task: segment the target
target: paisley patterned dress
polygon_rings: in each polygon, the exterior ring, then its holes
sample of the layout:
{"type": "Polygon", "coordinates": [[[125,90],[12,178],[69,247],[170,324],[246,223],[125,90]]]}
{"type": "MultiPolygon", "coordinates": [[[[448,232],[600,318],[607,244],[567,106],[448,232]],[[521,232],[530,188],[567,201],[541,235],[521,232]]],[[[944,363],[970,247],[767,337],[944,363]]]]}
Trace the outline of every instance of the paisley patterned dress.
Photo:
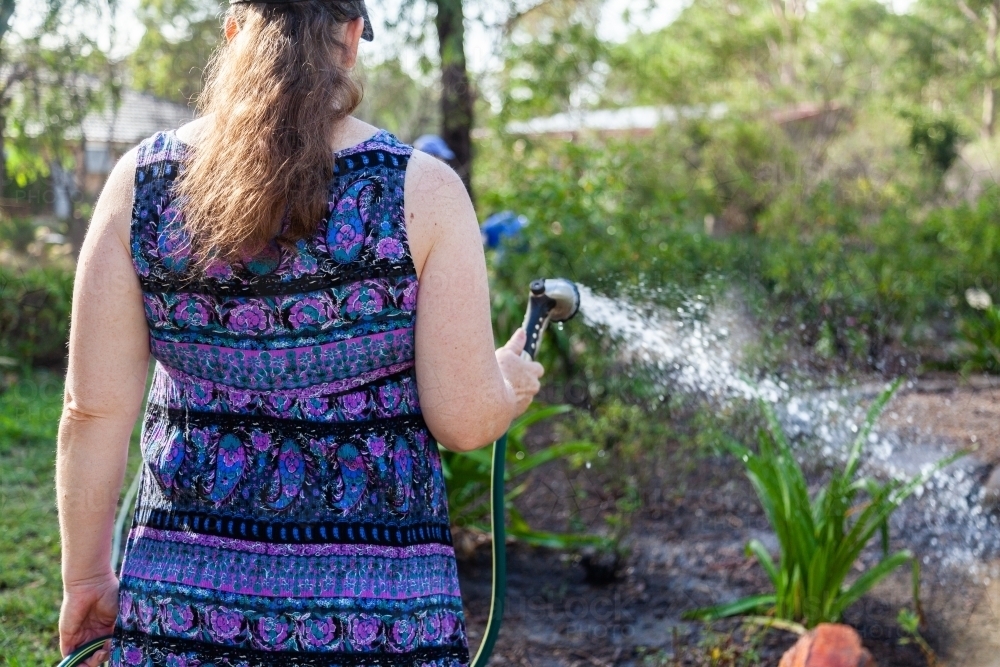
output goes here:
{"type": "Polygon", "coordinates": [[[238,264],[217,263],[195,275],[181,211],[170,193],[188,147],[171,132],[157,134],[139,145],[131,235],[133,263],[141,283],[152,352],[157,362],[142,431],[143,466],[139,496],[121,573],[120,610],[112,643],[112,666],[231,667],[467,665],[468,649],[439,452],[421,415],[413,370],[417,280],[404,229],[403,194],[405,171],[412,149],[382,130],[366,142],[336,154],[328,215],[313,238],[299,242],[295,252],[275,246],[238,264]]]}

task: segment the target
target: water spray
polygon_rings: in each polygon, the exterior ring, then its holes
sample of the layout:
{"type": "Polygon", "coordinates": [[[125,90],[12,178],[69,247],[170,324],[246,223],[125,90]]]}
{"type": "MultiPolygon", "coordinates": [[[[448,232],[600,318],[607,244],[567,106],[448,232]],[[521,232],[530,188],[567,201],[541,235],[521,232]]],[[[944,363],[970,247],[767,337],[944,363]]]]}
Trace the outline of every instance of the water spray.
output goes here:
{"type": "MultiPolygon", "coordinates": [[[[491,474],[491,517],[493,569],[491,603],[485,634],[470,667],[485,667],[493,651],[502,620],[506,591],[505,508],[505,491],[504,486],[507,433],[494,443],[491,474]]],[[[575,284],[567,279],[537,279],[530,284],[529,300],[523,326],[528,334],[522,357],[526,359],[533,359],[546,329],[551,321],[561,322],[571,319],[580,309],[580,293],[575,284]]],[[[58,667],[76,667],[98,652],[111,637],[103,636],[89,641],[68,655],[59,663],[58,667]]],[[[115,522],[118,533],[115,540],[112,557],[112,567],[117,569],[120,552],[120,538],[139,477],[138,473],[115,522]]]]}

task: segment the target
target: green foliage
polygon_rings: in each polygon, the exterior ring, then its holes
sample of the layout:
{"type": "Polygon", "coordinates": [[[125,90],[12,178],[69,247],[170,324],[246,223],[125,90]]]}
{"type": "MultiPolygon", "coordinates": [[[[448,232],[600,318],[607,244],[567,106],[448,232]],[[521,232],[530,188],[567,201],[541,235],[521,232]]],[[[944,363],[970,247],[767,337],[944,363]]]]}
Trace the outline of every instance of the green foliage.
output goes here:
{"type": "MultiPolygon", "coordinates": [[[[530,454],[524,444],[524,436],[531,425],[567,412],[572,408],[568,406],[536,406],[515,421],[509,430],[505,482],[506,511],[509,521],[508,534],[530,544],[563,549],[584,546],[606,546],[607,540],[598,536],[572,533],[558,533],[533,529],[512,502],[527,489],[527,481],[516,482],[542,465],[561,459],[577,466],[596,455],[597,447],[593,443],[582,441],[569,441],[556,443],[530,454]]],[[[450,518],[455,525],[473,527],[484,531],[489,530],[489,494],[492,464],[492,445],[484,448],[461,454],[440,448],[447,488],[450,518]]]]}
{"type": "Polygon", "coordinates": [[[980,312],[967,315],[961,319],[959,327],[961,338],[967,345],[971,349],[963,363],[962,370],[967,373],[976,372],[1000,373],[1000,309],[995,305],[991,305],[980,312]]]}
{"type": "Polygon", "coordinates": [[[920,632],[919,628],[920,624],[920,619],[919,615],[908,609],[903,608],[899,612],[897,618],[897,622],[902,630],[907,636],[900,638],[899,642],[902,646],[911,643],[916,644],[925,657],[928,667],[937,667],[938,663],[937,657],[933,649],[920,632]]]}
{"type": "Polygon", "coordinates": [[[73,275],[60,267],[31,268],[18,271],[0,266],[0,357],[4,357],[23,367],[34,365],[60,365],[65,358],[72,293],[73,275]]]}
{"type": "Polygon", "coordinates": [[[737,120],[726,120],[711,125],[705,124],[701,130],[705,138],[697,157],[697,167],[703,191],[713,194],[711,207],[717,214],[719,227],[727,232],[754,231],[756,222],[785,190],[795,190],[798,167],[798,161],[787,134],[771,123],[737,120]]]}
{"type": "Polygon", "coordinates": [[[567,25],[560,25],[539,38],[510,44],[504,76],[504,91],[503,110],[498,119],[504,121],[515,118],[523,119],[554,114],[571,108],[580,101],[578,97],[597,82],[592,80],[598,73],[596,67],[605,54],[605,46],[586,23],[573,21],[567,25]]]}
{"type": "Polygon", "coordinates": [[[14,180],[22,187],[40,178],[48,176],[54,164],[70,170],[75,166],[74,137],[79,135],[81,125],[88,114],[114,104],[120,89],[111,63],[95,39],[82,34],[70,39],[57,37],[66,27],[64,18],[46,23],[42,31],[7,48],[16,76],[12,77],[14,84],[0,90],[0,98],[4,103],[6,166],[14,180]]]}
{"type": "Polygon", "coordinates": [[[203,71],[221,38],[220,16],[225,4],[219,0],[141,0],[137,15],[146,29],[135,51],[129,56],[127,64],[132,77],[132,85],[138,90],[180,103],[189,103],[201,91],[203,71]]]}
{"type": "Polygon", "coordinates": [[[903,117],[910,121],[911,126],[910,137],[910,147],[932,167],[942,174],[948,170],[959,156],[961,142],[967,137],[953,117],[928,114],[921,111],[915,112],[904,112],[903,117]]]}
{"type": "Polygon", "coordinates": [[[397,58],[384,61],[374,66],[364,68],[362,79],[365,93],[362,103],[354,115],[378,127],[387,129],[405,141],[412,141],[422,134],[437,133],[440,122],[439,96],[431,85],[420,79],[412,77],[404,70],[401,61],[397,58]]]}
{"type": "Polygon", "coordinates": [[[748,251],[739,272],[759,280],[774,308],[786,322],[801,326],[801,341],[821,354],[878,366],[886,347],[892,343],[925,344],[927,335],[955,335],[954,310],[962,293],[969,287],[980,286],[995,290],[998,283],[997,262],[1000,258],[1000,232],[994,223],[1000,210],[998,193],[990,190],[977,204],[938,208],[918,220],[907,206],[893,207],[872,223],[866,224],[859,212],[818,197],[809,204],[817,222],[812,229],[775,232],[773,236],[747,241],[748,251]]]}
{"type": "Polygon", "coordinates": [[[769,3],[763,0],[735,3],[724,0],[700,0],[689,5],[673,23],[657,33],[637,34],[620,45],[611,47],[609,82],[610,91],[621,104],[708,104],[731,100],[759,100],[763,97],[743,94],[757,89],[756,82],[773,79],[773,72],[767,72],[771,58],[769,48],[779,37],[769,3]]]}
{"type": "MultiPolygon", "coordinates": [[[[613,297],[633,293],[643,301],[651,299],[664,305],[679,306],[689,293],[711,294],[715,279],[728,264],[727,246],[705,236],[700,192],[689,187],[675,134],[666,132],[643,144],[621,141],[568,143],[543,141],[513,145],[508,155],[499,140],[488,150],[479,150],[491,179],[475,185],[480,196],[481,217],[506,208],[525,215],[531,222],[521,235],[501,251],[488,253],[497,340],[504,340],[522,321],[528,284],[535,278],[561,276],[613,297]]],[[[634,384],[633,378],[611,371],[615,362],[608,339],[572,321],[563,330],[555,326],[539,357],[549,370],[548,380],[597,388],[612,382],[634,384]]]]}
{"type": "Polygon", "coordinates": [[[5,246],[18,253],[24,254],[28,247],[35,239],[37,226],[34,221],[29,218],[18,217],[6,218],[0,217],[0,246],[5,246]]]}
{"type": "Polygon", "coordinates": [[[900,645],[915,643],[925,658],[928,667],[935,667],[939,664],[936,653],[920,632],[922,628],[926,627],[926,621],[920,601],[920,575],[921,569],[919,561],[915,558],[912,562],[911,581],[913,599],[915,603],[915,610],[904,608],[899,611],[897,618],[897,623],[906,635],[899,640],[900,645]]]}
{"type": "Polygon", "coordinates": [[[837,622],[848,607],[899,566],[913,558],[908,550],[889,553],[888,520],[900,504],[942,467],[956,459],[960,454],[942,460],[930,470],[910,480],[890,480],[884,483],[858,477],[862,449],[874,424],[901,382],[897,381],[874,401],[841,469],[833,469],[825,485],[810,497],[808,484],[792,449],[770,405],[761,402],[768,426],[759,432],[757,453],[735,441],[730,444],[731,451],[743,461],[749,478],[778,540],[780,555],[777,563],[759,540],[750,540],[746,553],[754,556],[765,570],[774,587],[774,593],[716,607],[689,612],[691,617],[716,618],[769,607],[777,618],[800,622],[811,628],[822,622],[837,622]],[[881,535],[882,558],[849,584],[846,578],[876,533],[881,535]]]}

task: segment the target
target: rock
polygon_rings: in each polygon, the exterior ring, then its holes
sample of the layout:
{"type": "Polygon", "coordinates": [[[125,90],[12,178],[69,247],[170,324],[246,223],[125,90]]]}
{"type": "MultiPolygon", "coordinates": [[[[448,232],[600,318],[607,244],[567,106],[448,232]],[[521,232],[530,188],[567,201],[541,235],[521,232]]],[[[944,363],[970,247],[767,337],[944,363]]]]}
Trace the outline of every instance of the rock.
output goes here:
{"type": "Polygon", "coordinates": [[[783,655],[779,667],[878,667],[870,653],[862,647],[860,636],[852,627],[838,624],[821,624],[800,638],[796,644],[783,655]]]}
{"type": "Polygon", "coordinates": [[[1000,506],[1000,464],[994,468],[983,486],[982,496],[982,506],[988,511],[996,509],[1000,506]]]}
{"type": "Polygon", "coordinates": [[[452,535],[454,550],[458,559],[465,561],[470,560],[482,546],[490,544],[491,540],[490,534],[476,529],[452,526],[452,535]]]}

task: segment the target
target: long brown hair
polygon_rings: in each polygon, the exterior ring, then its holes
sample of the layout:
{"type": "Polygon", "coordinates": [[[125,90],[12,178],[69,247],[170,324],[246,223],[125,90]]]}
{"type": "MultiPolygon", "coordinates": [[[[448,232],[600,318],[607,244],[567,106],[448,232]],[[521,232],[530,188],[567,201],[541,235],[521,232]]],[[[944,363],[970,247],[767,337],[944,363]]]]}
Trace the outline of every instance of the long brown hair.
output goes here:
{"type": "Polygon", "coordinates": [[[275,238],[284,245],[312,235],[327,211],[329,186],[335,164],[331,148],[335,127],[359,105],[363,91],[341,64],[347,49],[340,39],[342,24],[360,16],[354,3],[309,0],[283,5],[239,4],[228,10],[240,29],[238,37],[220,47],[209,64],[205,87],[198,104],[200,115],[213,117],[210,128],[200,136],[185,161],[175,189],[199,264],[213,257],[231,261],[256,255],[275,238]]]}

